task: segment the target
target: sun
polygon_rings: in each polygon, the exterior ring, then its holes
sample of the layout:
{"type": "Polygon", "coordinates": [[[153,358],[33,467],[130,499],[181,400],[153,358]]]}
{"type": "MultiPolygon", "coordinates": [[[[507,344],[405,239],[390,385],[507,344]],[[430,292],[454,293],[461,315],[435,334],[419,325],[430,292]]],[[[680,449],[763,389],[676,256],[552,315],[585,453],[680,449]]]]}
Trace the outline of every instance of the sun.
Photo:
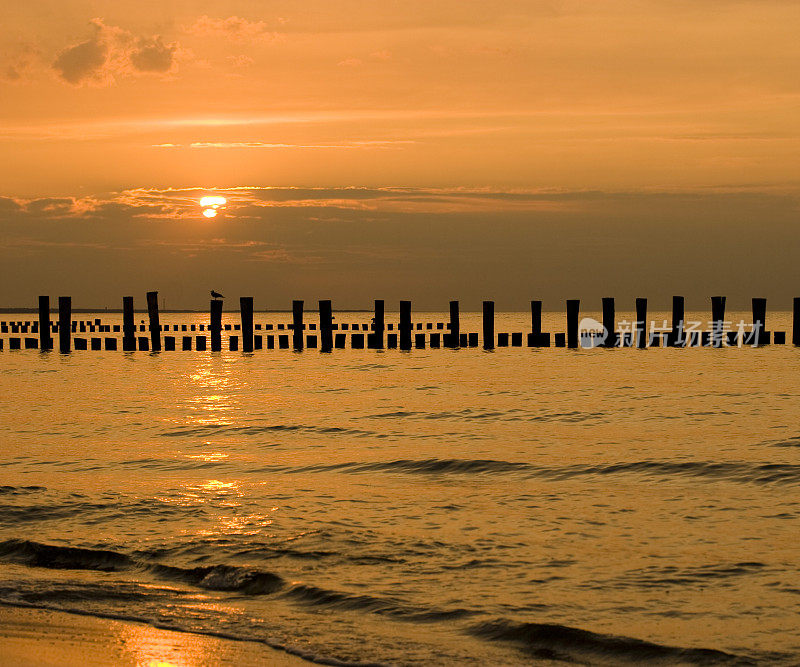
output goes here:
{"type": "Polygon", "coordinates": [[[224,197],[218,196],[206,196],[201,198],[200,202],[200,206],[204,208],[203,215],[207,218],[213,218],[217,216],[218,209],[225,206],[228,200],[224,197]]]}

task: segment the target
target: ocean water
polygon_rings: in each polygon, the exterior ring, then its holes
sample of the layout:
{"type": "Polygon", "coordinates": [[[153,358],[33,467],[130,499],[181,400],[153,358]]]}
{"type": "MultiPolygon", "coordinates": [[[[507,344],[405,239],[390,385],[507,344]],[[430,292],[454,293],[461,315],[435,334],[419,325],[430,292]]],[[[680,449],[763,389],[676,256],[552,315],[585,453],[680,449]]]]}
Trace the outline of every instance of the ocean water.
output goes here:
{"type": "MultiPolygon", "coordinates": [[[[789,346],[731,349],[570,350],[562,349],[369,350],[305,351],[124,353],[8,351],[0,354],[0,602],[138,620],[162,627],[262,641],[328,664],[457,665],[482,664],[797,664],[800,660],[798,517],[800,513],[800,352],[789,346]]],[[[497,331],[526,331],[526,314],[498,314],[497,331]]],[[[770,314],[769,328],[789,330],[787,313],[770,314]]],[[[545,330],[563,330],[561,314],[546,314],[545,330]]],[[[162,321],[205,321],[197,315],[164,315],[162,321]]],[[[477,315],[465,315],[462,330],[479,331],[477,315]]],[[[352,313],[338,321],[370,320],[352,313]]],[[[443,314],[418,317],[439,322],[443,314]]]]}

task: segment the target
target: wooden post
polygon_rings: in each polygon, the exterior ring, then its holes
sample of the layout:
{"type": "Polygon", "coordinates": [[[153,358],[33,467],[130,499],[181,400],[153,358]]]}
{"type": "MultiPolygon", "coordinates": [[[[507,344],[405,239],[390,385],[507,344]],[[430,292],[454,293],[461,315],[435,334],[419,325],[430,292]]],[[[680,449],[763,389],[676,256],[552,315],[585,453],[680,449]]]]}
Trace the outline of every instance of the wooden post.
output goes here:
{"type": "Polygon", "coordinates": [[[71,348],[71,297],[67,296],[62,296],[58,298],[59,312],[59,345],[61,353],[69,353],[71,348]]]}
{"type": "Polygon", "coordinates": [[[494,349],[495,345],[494,314],[494,301],[483,301],[483,345],[484,349],[494,349]]]}
{"type": "Polygon", "coordinates": [[[132,296],[125,296],[123,299],[123,351],[136,351],[136,343],[134,317],[134,301],[132,296]]]}
{"type": "Polygon", "coordinates": [[[399,324],[400,334],[400,350],[410,350],[412,346],[411,333],[412,329],[411,316],[411,301],[400,301],[400,320],[399,324]]]}
{"type": "Polygon", "coordinates": [[[753,333],[751,343],[753,345],[762,345],[769,344],[769,337],[765,327],[766,317],[766,298],[752,298],[753,327],[753,333]]]}
{"type": "Polygon", "coordinates": [[[800,298],[796,297],[793,300],[793,319],[792,342],[794,346],[800,346],[800,298]]]}
{"type": "Polygon", "coordinates": [[[605,330],[606,337],[603,346],[608,348],[616,345],[615,305],[615,299],[612,297],[604,297],[602,300],[602,323],[605,330]]]}
{"type": "Polygon", "coordinates": [[[460,326],[459,301],[450,301],[450,328],[448,336],[448,345],[446,346],[454,349],[459,347],[460,337],[460,326]]]}
{"type": "Polygon", "coordinates": [[[242,296],[240,300],[241,331],[242,333],[242,352],[253,352],[254,335],[253,332],[253,297],[248,297],[242,296]]]}
{"type": "Polygon", "coordinates": [[[304,301],[300,300],[293,300],[292,304],[293,320],[293,349],[299,351],[303,349],[304,345],[303,312],[304,301]]]}
{"type": "Polygon", "coordinates": [[[531,306],[531,332],[535,341],[542,334],[542,301],[538,300],[533,300],[530,302],[531,306]]]}
{"type": "Polygon", "coordinates": [[[210,302],[210,323],[209,328],[211,343],[211,352],[217,352],[221,351],[221,336],[222,326],[221,322],[223,301],[219,300],[213,298],[210,302]]]}
{"type": "Polygon", "coordinates": [[[320,348],[321,352],[331,352],[333,348],[333,327],[332,304],[331,300],[319,300],[320,339],[320,348]]]}
{"type": "Polygon", "coordinates": [[[149,320],[151,344],[151,348],[153,352],[161,351],[161,336],[158,305],[158,291],[147,292],[147,301],[149,320]]]}
{"type": "Polygon", "coordinates": [[[374,305],[374,330],[370,336],[368,333],[368,347],[375,349],[384,349],[385,307],[384,300],[375,300],[374,305]]]}
{"type": "Polygon", "coordinates": [[[722,296],[711,296],[712,308],[712,318],[711,347],[722,347],[724,335],[723,332],[723,324],[725,317],[725,311],[726,297],[722,296]]]}
{"type": "Polygon", "coordinates": [[[50,301],[49,296],[39,296],[39,348],[41,351],[52,350],[53,345],[52,343],[50,313],[50,301]]]}
{"type": "Polygon", "coordinates": [[[528,347],[538,347],[543,344],[542,327],[542,301],[537,300],[533,300],[530,302],[531,306],[531,332],[528,336],[528,347]]]}
{"type": "Polygon", "coordinates": [[[634,334],[635,340],[635,344],[638,348],[643,349],[647,347],[647,298],[636,298],[635,302],[636,314],[636,320],[634,334]]]}
{"type": "Polygon", "coordinates": [[[567,311],[567,346],[570,348],[578,348],[579,344],[578,328],[579,326],[579,309],[580,301],[576,299],[566,301],[567,311]]]}
{"type": "Polygon", "coordinates": [[[683,296],[673,296],[672,303],[672,326],[670,334],[670,346],[674,347],[687,345],[687,341],[684,340],[685,322],[685,301],[683,296]]]}

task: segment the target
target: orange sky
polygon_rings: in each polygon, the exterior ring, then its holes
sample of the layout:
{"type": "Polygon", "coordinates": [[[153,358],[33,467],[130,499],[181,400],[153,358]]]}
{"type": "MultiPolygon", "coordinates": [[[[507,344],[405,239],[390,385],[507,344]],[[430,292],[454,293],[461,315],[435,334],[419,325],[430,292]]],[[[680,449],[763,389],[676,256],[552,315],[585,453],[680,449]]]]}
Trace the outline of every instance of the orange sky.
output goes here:
{"type": "MultiPolygon", "coordinates": [[[[292,266],[314,264],[315,278],[305,268],[298,288],[325,295],[335,270],[343,277],[335,296],[353,301],[365,296],[346,285],[377,278],[365,256],[394,258],[411,251],[408,271],[432,271],[429,282],[416,285],[407,276],[387,278],[381,288],[436,302],[457,288],[477,298],[481,290],[448,243],[434,247],[438,269],[424,264],[422,248],[399,243],[403,229],[428,229],[436,239],[440,230],[459,220],[475,248],[491,248],[486,273],[510,272],[522,295],[537,286],[558,298],[605,291],[599,286],[540,275],[518,249],[565,237],[585,238],[573,225],[622,225],[593,248],[605,266],[626,266],[607,275],[608,289],[628,290],[630,270],[642,279],[652,262],[637,263],[650,224],[693,230],[669,235],[658,248],[673,284],[689,273],[731,286],[733,265],[797,247],[799,60],[800,3],[795,0],[533,0],[490,3],[467,0],[381,2],[330,0],[295,2],[195,0],[131,1],[38,0],[5,7],[0,48],[0,223],[6,227],[0,257],[7,268],[24,256],[26,265],[46,267],[0,300],[19,306],[54,283],[53,262],[74,266],[76,296],[113,303],[118,293],[98,286],[83,267],[89,257],[100,263],[127,246],[131,263],[144,246],[161,247],[161,261],[181,260],[187,282],[202,274],[203,256],[224,257],[216,284],[245,294],[253,274],[243,264],[271,272],[279,255],[292,266]],[[766,247],[733,246],[725,256],[696,254],[696,244],[710,242],[737,225],[757,225],[766,247]],[[231,206],[211,224],[192,199],[217,188],[232,196],[231,206]],[[320,231],[320,221],[343,221],[341,235],[320,231]],[[363,250],[339,267],[355,244],[363,250]],[[187,247],[173,234],[181,228],[187,247]]],[[[570,245],[552,259],[556,273],[581,274],[570,245]]],[[[197,305],[187,285],[159,273],[154,265],[151,276],[186,294],[186,305],[197,305]]],[[[140,289],[142,277],[116,273],[112,290],[140,289]]],[[[774,282],[744,282],[742,288],[773,289],[795,278],[789,269],[774,282]]],[[[291,299],[290,290],[263,287],[255,296],[291,299]]],[[[757,274],[781,267],[765,259],[757,274]]]]}

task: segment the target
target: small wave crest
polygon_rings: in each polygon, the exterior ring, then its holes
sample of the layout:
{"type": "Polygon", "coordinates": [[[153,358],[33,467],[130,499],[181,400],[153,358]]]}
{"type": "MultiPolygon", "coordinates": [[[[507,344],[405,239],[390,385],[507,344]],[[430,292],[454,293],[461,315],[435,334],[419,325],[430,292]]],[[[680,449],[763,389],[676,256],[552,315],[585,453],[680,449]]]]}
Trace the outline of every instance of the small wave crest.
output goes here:
{"type": "Polygon", "coordinates": [[[714,664],[739,665],[750,665],[756,663],[747,658],[711,649],[681,648],[658,644],[628,637],[600,634],[581,629],[555,624],[517,622],[505,619],[477,623],[468,630],[471,635],[490,641],[512,642],[521,646],[525,652],[539,658],[572,662],[590,662],[594,664],[639,664],[710,665],[714,664]]]}
{"type": "Polygon", "coordinates": [[[403,604],[395,600],[369,595],[355,595],[321,588],[305,584],[296,584],[283,593],[283,597],[297,602],[316,607],[324,607],[378,614],[404,620],[421,622],[434,621],[454,620],[473,615],[475,612],[465,609],[442,610],[418,607],[403,604]]]}
{"type": "Polygon", "coordinates": [[[0,543],[0,561],[35,567],[115,572],[139,569],[147,572],[157,579],[184,583],[207,590],[233,592],[249,595],[268,595],[281,590],[285,585],[284,579],[274,573],[237,566],[219,565],[191,568],[185,568],[137,560],[127,555],[110,550],[81,548],[50,545],[19,539],[10,539],[0,543]]]}
{"type": "Polygon", "coordinates": [[[634,475],[669,478],[682,477],[694,477],[715,480],[757,484],[780,484],[793,485],[800,484],[800,464],[769,463],[694,461],[670,461],[648,460],[611,463],[587,464],[577,464],[562,466],[541,466],[528,463],[491,459],[452,459],[430,458],[426,459],[401,459],[389,461],[363,462],[353,461],[334,464],[318,464],[295,467],[271,466],[265,469],[287,473],[330,472],[356,473],[375,472],[396,472],[410,474],[519,474],[527,477],[549,479],[558,481],[581,477],[598,478],[614,475],[634,475]]]}

